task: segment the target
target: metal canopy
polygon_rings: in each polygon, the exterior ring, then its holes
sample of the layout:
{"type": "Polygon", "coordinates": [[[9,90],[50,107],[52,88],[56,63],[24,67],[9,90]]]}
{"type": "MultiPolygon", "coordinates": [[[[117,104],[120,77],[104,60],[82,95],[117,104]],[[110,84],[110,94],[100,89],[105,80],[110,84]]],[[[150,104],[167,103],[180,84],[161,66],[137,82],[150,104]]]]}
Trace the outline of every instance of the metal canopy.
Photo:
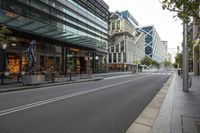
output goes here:
{"type": "Polygon", "coordinates": [[[0,9],[0,24],[4,24],[9,27],[10,27],[34,34],[35,34],[39,35],[51,38],[50,37],[60,41],[60,40],[71,43],[75,45],[84,46],[90,48],[97,48],[97,44],[99,41],[95,39],[88,36],[83,36],[78,34],[76,30],[69,31],[72,29],[70,29],[60,28],[55,25],[51,25],[44,22],[41,22],[35,19],[36,18],[31,18],[25,17],[0,9]]]}

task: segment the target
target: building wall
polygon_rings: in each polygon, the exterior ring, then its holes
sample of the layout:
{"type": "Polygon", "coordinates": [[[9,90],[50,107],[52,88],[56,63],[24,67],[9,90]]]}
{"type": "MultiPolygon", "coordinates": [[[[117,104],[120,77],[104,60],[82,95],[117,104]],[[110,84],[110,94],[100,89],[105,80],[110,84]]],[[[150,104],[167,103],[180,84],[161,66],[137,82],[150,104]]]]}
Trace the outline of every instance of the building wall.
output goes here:
{"type": "MultiPolygon", "coordinates": [[[[107,44],[108,28],[108,24],[107,17],[108,19],[108,14],[104,17],[97,16],[97,14],[92,12],[86,8],[90,5],[84,7],[77,2],[73,0],[38,1],[24,0],[17,0],[14,2],[11,0],[6,0],[8,1],[1,0],[1,4],[0,6],[1,10],[0,15],[3,17],[0,19],[0,23],[4,23],[9,27],[13,27],[20,30],[34,34],[42,35],[46,37],[54,38],[55,39],[64,41],[72,44],[96,49],[104,49],[106,52],[107,44]]],[[[97,10],[103,13],[106,11],[97,10]]],[[[107,10],[108,13],[108,9],[103,9],[107,10]]]]}
{"type": "Polygon", "coordinates": [[[158,62],[164,62],[165,58],[165,46],[159,36],[159,35],[154,27],[155,26],[145,26],[138,30],[141,31],[145,33],[145,54],[154,60],[158,62]]]}
{"type": "Polygon", "coordinates": [[[109,47],[108,62],[111,67],[111,68],[119,70],[119,69],[128,70],[132,69],[133,65],[140,61],[145,55],[145,51],[144,50],[145,46],[145,42],[144,33],[136,31],[136,24],[133,25],[132,23],[137,21],[131,21],[135,19],[131,18],[128,18],[128,12],[127,12],[119,13],[121,12],[116,12],[111,15],[110,22],[110,26],[109,37],[110,35],[109,42],[109,47]],[[123,17],[123,13],[126,15],[124,16],[123,17]],[[123,46],[125,48],[122,48],[122,44],[123,46]],[[123,51],[120,49],[124,49],[123,51]]]}
{"type": "MultiPolygon", "coordinates": [[[[108,43],[107,41],[108,37],[108,18],[109,13],[107,4],[101,0],[97,0],[96,3],[92,3],[91,0],[83,0],[88,4],[86,4],[76,0],[14,0],[0,0],[0,25],[4,25],[11,29],[13,38],[15,38],[16,47],[10,46],[6,49],[5,62],[7,62],[4,69],[4,64],[0,63],[1,71],[6,71],[11,70],[13,66],[17,66],[15,71],[11,71],[14,73],[20,73],[20,71],[26,71],[26,66],[28,66],[26,55],[26,50],[33,39],[37,42],[37,56],[36,66],[38,70],[42,68],[45,71],[50,71],[51,66],[55,66],[59,74],[66,73],[71,65],[73,71],[80,74],[81,70],[86,71],[86,62],[90,63],[89,67],[94,71],[97,69],[105,68],[105,57],[107,53],[108,43]],[[90,7],[95,11],[93,12],[90,7]]],[[[0,54],[2,54],[1,50],[0,54]]]]}

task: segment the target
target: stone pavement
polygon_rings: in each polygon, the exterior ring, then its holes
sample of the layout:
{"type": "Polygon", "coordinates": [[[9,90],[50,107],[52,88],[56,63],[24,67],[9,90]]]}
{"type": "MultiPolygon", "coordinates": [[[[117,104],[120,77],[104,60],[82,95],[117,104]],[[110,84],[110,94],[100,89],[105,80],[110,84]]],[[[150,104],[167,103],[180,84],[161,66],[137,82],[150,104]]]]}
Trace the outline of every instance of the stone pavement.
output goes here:
{"type": "Polygon", "coordinates": [[[127,131],[127,133],[200,133],[200,77],[198,76],[192,76],[192,87],[190,88],[188,93],[182,91],[182,81],[181,77],[176,74],[178,73],[174,73],[174,76],[171,77],[159,92],[136,120],[130,127],[127,131]]]}

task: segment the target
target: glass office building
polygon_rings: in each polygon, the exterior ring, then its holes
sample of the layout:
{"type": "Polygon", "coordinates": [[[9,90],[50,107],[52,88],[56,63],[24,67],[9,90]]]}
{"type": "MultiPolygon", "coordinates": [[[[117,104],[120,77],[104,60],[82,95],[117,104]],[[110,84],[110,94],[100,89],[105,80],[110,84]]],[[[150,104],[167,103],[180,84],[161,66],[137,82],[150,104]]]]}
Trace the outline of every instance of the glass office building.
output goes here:
{"type": "Polygon", "coordinates": [[[12,42],[8,46],[6,50],[0,49],[0,71],[16,74],[26,70],[28,64],[25,51],[28,47],[31,40],[36,40],[36,49],[37,53],[36,68],[36,72],[42,69],[42,71],[49,72],[53,65],[55,70],[58,74],[66,74],[69,70],[77,74],[84,73],[90,67],[95,72],[106,71],[106,62],[108,31],[108,26],[109,6],[102,0],[0,0],[0,24],[8,27],[12,32],[12,42]]]}

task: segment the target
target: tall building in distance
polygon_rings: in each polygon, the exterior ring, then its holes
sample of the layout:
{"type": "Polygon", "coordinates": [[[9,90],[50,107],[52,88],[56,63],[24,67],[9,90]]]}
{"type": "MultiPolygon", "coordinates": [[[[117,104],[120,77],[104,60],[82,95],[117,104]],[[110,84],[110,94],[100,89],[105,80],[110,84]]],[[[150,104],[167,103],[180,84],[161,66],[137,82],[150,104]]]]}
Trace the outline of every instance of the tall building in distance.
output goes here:
{"type": "Polygon", "coordinates": [[[146,55],[159,63],[164,62],[165,60],[165,51],[166,47],[165,45],[159,36],[159,35],[154,26],[152,25],[148,26],[146,26],[139,28],[139,31],[141,31],[145,33],[145,53],[146,55]]]}
{"type": "Polygon", "coordinates": [[[170,53],[168,51],[168,42],[166,41],[162,41],[164,46],[165,46],[165,61],[171,62],[170,61],[170,53]]]}
{"type": "Polygon", "coordinates": [[[25,51],[28,47],[28,45],[32,40],[36,40],[37,44],[36,49],[37,53],[36,70],[42,70],[47,73],[51,70],[51,66],[53,66],[58,74],[67,73],[68,70],[78,74],[86,72],[89,66],[93,72],[106,71],[106,59],[108,44],[108,29],[109,7],[103,0],[14,0],[16,1],[8,0],[0,0],[0,24],[8,27],[12,32],[12,38],[16,38],[12,41],[17,45],[13,46],[9,45],[4,53],[0,49],[0,71],[7,71],[10,73],[19,73],[26,70],[27,62],[25,51]]]}
{"type": "Polygon", "coordinates": [[[145,55],[144,49],[145,47],[144,43],[145,43],[144,33],[139,31],[136,31],[136,28],[139,27],[139,24],[133,16],[127,11],[128,10],[120,12],[118,11],[111,13],[110,19],[109,34],[109,41],[108,62],[108,66],[109,70],[118,71],[125,71],[130,70],[135,68],[135,65],[139,65],[140,61],[145,55]]]}

